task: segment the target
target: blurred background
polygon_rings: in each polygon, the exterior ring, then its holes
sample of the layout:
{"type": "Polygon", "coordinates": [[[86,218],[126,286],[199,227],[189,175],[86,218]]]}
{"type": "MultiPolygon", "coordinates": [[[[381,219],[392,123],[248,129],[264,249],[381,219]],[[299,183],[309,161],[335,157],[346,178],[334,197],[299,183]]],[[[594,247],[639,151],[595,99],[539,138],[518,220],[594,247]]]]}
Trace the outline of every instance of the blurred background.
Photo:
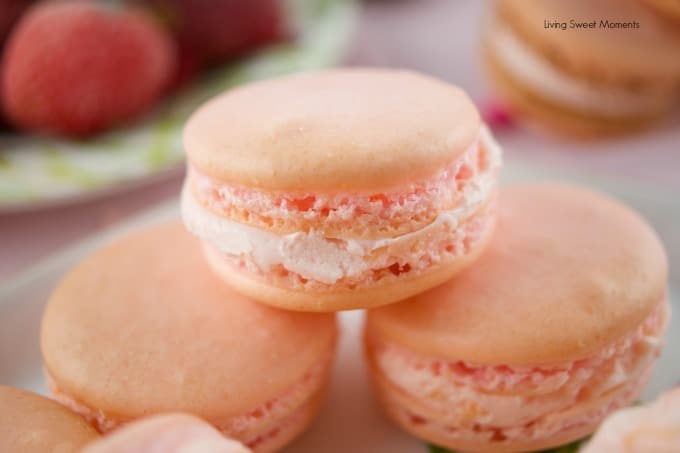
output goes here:
{"type": "Polygon", "coordinates": [[[183,0],[107,1],[105,6],[82,1],[42,2],[3,0],[0,4],[0,38],[3,42],[2,75],[3,124],[0,139],[0,284],[59,249],[178,195],[184,171],[180,135],[182,123],[189,113],[204,100],[228,88],[255,79],[335,65],[380,66],[418,70],[459,85],[471,95],[505,150],[505,180],[557,177],[636,193],[636,209],[651,211],[674,260],[679,258],[680,240],[673,234],[680,226],[680,113],[677,108],[653,126],[637,133],[592,140],[577,140],[520,124],[493,93],[482,64],[481,33],[491,3],[471,0],[376,0],[363,2],[346,0],[183,0]],[[656,212],[669,210],[667,218],[656,212]]]}

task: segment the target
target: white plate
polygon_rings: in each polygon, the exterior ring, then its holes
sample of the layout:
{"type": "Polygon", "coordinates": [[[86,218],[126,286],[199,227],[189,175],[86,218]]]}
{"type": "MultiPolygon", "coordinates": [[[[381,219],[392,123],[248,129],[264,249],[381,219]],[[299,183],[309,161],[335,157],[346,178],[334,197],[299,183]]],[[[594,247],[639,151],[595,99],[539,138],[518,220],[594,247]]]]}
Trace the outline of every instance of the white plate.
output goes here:
{"type": "MultiPolygon", "coordinates": [[[[329,398],[319,418],[310,430],[285,451],[307,453],[336,453],[356,452],[385,453],[426,453],[426,444],[399,431],[384,418],[372,398],[361,353],[360,336],[362,312],[355,311],[341,313],[342,337],[329,398]]],[[[115,237],[140,226],[178,217],[178,204],[173,200],[115,228],[80,243],[44,261],[0,288],[0,383],[21,387],[44,393],[39,346],[39,325],[44,304],[51,290],[64,273],[89,253],[115,237]]],[[[504,181],[554,178],[575,180],[611,193],[643,213],[658,230],[668,249],[673,273],[671,279],[671,297],[680,295],[680,241],[675,235],[680,224],[680,215],[669,195],[647,188],[607,182],[599,178],[576,177],[514,163],[505,166],[504,181]]],[[[656,367],[652,380],[643,397],[649,399],[680,381],[680,322],[675,316],[667,337],[667,346],[656,367]]],[[[673,309],[680,310],[676,301],[673,309]]]]}
{"type": "Polygon", "coordinates": [[[293,42],[277,45],[258,52],[249,57],[210,72],[186,89],[164,101],[161,106],[146,119],[132,126],[105,133],[86,141],[74,141],[18,135],[0,135],[0,214],[82,201],[153,182],[176,173],[182,162],[181,130],[186,117],[202,102],[227,89],[242,83],[283,74],[321,68],[338,63],[350,41],[357,14],[355,0],[286,0],[291,20],[299,31],[299,36],[293,42]]]}

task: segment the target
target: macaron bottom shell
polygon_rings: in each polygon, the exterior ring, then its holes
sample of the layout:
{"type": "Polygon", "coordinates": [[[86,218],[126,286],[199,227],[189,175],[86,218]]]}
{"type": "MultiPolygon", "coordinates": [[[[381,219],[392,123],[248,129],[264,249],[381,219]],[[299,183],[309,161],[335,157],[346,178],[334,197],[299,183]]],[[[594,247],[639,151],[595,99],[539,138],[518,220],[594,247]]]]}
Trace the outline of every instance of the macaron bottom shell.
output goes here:
{"type": "Polygon", "coordinates": [[[416,294],[449,280],[452,276],[473,263],[481,255],[492,237],[495,226],[495,216],[491,215],[481,223],[474,245],[461,256],[456,256],[420,273],[396,273],[373,285],[348,287],[338,286],[319,291],[292,288],[275,280],[241,269],[239,265],[208,244],[204,244],[203,250],[208,263],[215,273],[229,285],[245,295],[263,303],[285,309],[299,311],[324,312],[374,307],[395,302],[416,294]]]}

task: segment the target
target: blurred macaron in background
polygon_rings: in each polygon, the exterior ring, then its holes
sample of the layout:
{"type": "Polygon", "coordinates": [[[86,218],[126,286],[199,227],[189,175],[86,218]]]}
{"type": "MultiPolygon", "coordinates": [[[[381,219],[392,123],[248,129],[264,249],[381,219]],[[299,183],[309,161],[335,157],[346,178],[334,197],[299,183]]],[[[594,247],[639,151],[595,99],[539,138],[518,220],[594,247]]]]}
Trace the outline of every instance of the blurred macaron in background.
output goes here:
{"type": "Polygon", "coordinates": [[[634,132],[653,123],[676,106],[680,95],[680,33],[638,0],[548,1],[497,0],[484,34],[484,48],[486,64],[499,96],[521,119],[545,126],[568,137],[593,137],[634,132]]]}

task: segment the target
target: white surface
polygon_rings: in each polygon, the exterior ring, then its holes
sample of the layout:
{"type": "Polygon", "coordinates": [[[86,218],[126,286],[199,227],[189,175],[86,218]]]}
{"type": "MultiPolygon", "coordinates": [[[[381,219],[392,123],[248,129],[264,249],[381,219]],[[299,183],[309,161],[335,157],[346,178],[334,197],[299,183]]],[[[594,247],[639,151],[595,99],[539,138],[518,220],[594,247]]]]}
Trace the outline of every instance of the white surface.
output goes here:
{"type": "MultiPolygon", "coordinates": [[[[357,452],[386,453],[427,452],[423,443],[397,430],[381,414],[372,397],[360,347],[361,311],[342,313],[342,338],[329,398],[320,417],[309,431],[285,451],[304,453],[336,453],[357,452]]],[[[44,392],[39,347],[39,325],[44,304],[51,290],[63,274],[87,254],[112,238],[141,225],[179,217],[179,209],[176,201],[171,201],[115,228],[64,250],[17,277],[0,289],[0,383],[12,385],[44,392]]],[[[668,249],[673,273],[671,277],[671,298],[676,312],[680,312],[680,306],[674,296],[680,295],[680,240],[676,235],[680,221],[680,210],[673,209],[675,200],[653,190],[628,184],[614,184],[598,179],[590,179],[509,163],[504,170],[505,182],[552,178],[575,180],[611,193],[641,211],[658,230],[668,249]]],[[[644,395],[647,400],[680,381],[680,320],[675,315],[666,339],[667,346],[657,365],[650,385],[644,395]]]]}

